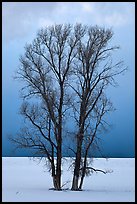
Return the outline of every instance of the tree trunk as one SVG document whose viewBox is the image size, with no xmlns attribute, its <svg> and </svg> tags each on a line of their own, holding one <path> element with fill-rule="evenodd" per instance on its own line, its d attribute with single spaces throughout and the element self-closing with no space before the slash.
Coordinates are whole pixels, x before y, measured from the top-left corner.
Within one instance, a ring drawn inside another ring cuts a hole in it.
<svg viewBox="0 0 137 204">
<path fill-rule="evenodd" d="M 58 125 L 57 130 L 58 128 L 57 143 L 57 161 L 56 170 L 56 174 L 55 185 L 57 182 L 57 190 L 61 190 L 61 166 L 62 162 L 61 164 L 62 160 L 62 114 L 63 98 L 64 91 L 63 87 L 63 83 L 61 82 L 60 82 L 60 94 L 61 92 L 60 99 L 60 103 L 58 113 L 59 114 Z"/>
<path fill-rule="evenodd" d="M 53 185 L 55 190 L 61 190 L 61 168 L 59 168 L 59 161 L 57 161 L 57 164 L 55 168 L 54 159 L 52 162 L 52 171 Z"/>
<path fill-rule="evenodd" d="M 87 163 L 87 157 L 88 149 L 87 147 L 84 159 L 84 162 L 82 170 L 82 174 L 80 182 L 79 189 L 82 190 L 82 187 L 85 176 Z"/>
<path fill-rule="evenodd" d="M 85 109 L 83 107 L 83 103 L 80 108 L 80 113 L 81 111 L 79 122 L 79 134 L 77 136 L 77 146 L 76 157 L 74 171 L 72 186 L 71 190 L 79 190 L 78 185 L 80 173 L 81 157 L 82 146 L 84 131 L 84 122 L 85 124 L 84 117 L 85 119 L 84 115 L 85 116 L 84 112 L 85 114 Z"/>
<path fill-rule="evenodd" d="M 85 176 L 86 169 L 86 165 L 85 164 L 82 170 L 82 174 L 80 182 L 79 189 L 82 190 L 83 183 Z"/>
<path fill-rule="evenodd" d="M 57 175 L 56 174 L 53 178 L 53 185 L 55 190 L 61 190 L 60 183 L 60 177 L 59 179 Z"/>
<path fill-rule="evenodd" d="M 80 190 L 82 190 L 83 183 L 85 175 L 82 175 L 80 182 L 79 189 Z"/>
<path fill-rule="evenodd" d="M 61 190 L 61 162 L 62 156 L 61 147 L 61 143 L 60 143 L 57 150 L 57 161 L 56 174 L 58 186 L 58 190 Z"/>
<path fill-rule="evenodd" d="M 80 170 L 81 157 L 81 153 L 82 141 L 81 139 L 78 139 L 77 152 L 76 156 L 75 165 L 73 179 L 72 186 L 71 190 L 77 190 L 75 191 L 79 190 L 78 187 L 79 176 Z"/>
<path fill-rule="evenodd" d="M 77 191 L 78 189 L 78 184 L 79 176 L 78 178 L 75 174 L 73 177 L 72 187 L 71 190 Z"/>
</svg>

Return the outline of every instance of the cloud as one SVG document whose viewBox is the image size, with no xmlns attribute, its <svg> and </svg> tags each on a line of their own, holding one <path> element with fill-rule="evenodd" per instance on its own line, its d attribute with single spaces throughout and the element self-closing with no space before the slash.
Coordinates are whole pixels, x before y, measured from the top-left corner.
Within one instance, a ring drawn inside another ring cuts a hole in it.
<svg viewBox="0 0 137 204">
<path fill-rule="evenodd" d="M 92 4 L 89 2 L 80 2 L 81 8 L 82 6 L 83 11 L 90 12 L 92 12 L 94 8 L 94 4 L 92 2 Z"/>
<path fill-rule="evenodd" d="M 134 3 L 128 2 L 2 2 L 2 24 L 3 38 L 8 42 L 14 40 L 23 39 L 29 36 L 34 35 L 39 28 L 44 26 L 49 25 L 56 23 L 73 23 L 80 22 L 84 24 L 97 25 L 101 26 L 118 27 L 127 26 L 133 22 L 135 17 L 135 13 L 134 8 L 135 7 Z"/>
<path fill-rule="evenodd" d="M 49 19 L 47 19 L 43 17 L 41 17 L 38 21 L 38 23 L 39 27 L 43 27 L 49 25 L 53 25 L 53 21 Z"/>
<path fill-rule="evenodd" d="M 115 12 L 115 13 L 110 14 L 112 15 L 106 15 L 103 20 L 104 24 L 108 25 L 109 26 L 122 26 L 120 25 L 124 26 L 127 22 L 127 20 L 128 20 L 126 16 L 122 14 L 122 16 L 120 13 Z M 102 23 L 102 20 L 101 21 Z"/>
<path fill-rule="evenodd" d="M 41 19 L 45 19 L 45 23 L 47 18 L 48 19 L 47 22 L 48 24 L 51 14 L 52 16 L 53 11 L 57 8 L 58 5 L 57 2 L 45 2 L 47 3 L 41 2 L 15 2 L 5 2 L 3 3 L 2 4 L 2 28 L 4 39 L 7 41 L 12 40 L 23 37 L 27 35 L 32 32 L 32 30 L 36 29 L 43 23 L 39 22 L 43 20 Z"/>
<path fill-rule="evenodd" d="M 88 16 L 88 19 L 90 14 L 92 21 L 94 24 L 98 24 L 104 26 L 118 27 L 128 25 L 134 21 L 135 15 L 135 6 L 133 2 L 132 3 L 126 2 L 87 2 L 80 2 L 81 7 L 84 12 L 84 17 Z M 87 13 L 88 11 L 88 15 Z"/>
<path fill-rule="evenodd" d="M 116 10 L 112 10 L 112 13 L 105 16 L 104 21 L 107 25 L 115 26 L 119 27 L 122 26 L 127 26 L 133 23 L 134 21 L 135 15 L 135 11 L 133 6 L 132 8 L 131 4 L 127 5 L 126 2 L 124 5 L 124 3 L 122 4 L 121 2 L 121 7 L 120 5 L 118 10 L 114 9 Z"/>
</svg>

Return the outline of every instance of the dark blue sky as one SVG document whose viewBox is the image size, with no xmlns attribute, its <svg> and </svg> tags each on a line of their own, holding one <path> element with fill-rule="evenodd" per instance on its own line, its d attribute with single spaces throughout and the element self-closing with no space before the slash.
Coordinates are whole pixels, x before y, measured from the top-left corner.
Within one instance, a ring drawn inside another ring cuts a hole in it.
<svg viewBox="0 0 137 204">
<path fill-rule="evenodd" d="M 71 23 L 80 22 L 85 24 L 94 25 L 96 24 L 100 26 L 112 27 L 114 33 L 114 37 L 111 44 L 120 45 L 121 49 L 114 55 L 114 59 L 122 59 L 128 67 L 128 72 L 123 76 L 118 76 L 117 80 L 120 85 L 116 88 L 113 87 L 109 88 L 108 93 L 114 106 L 117 110 L 109 115 L 108 119 L 112 126 L 111 130 L 102 136 L 102 140 L 101 145 L 104 155 L 110 157 L 134 157 L 135 129 L 135 9 L 135 4 L 130 2 L 129 3 L 123 2 L 108 3 L 102 2 L 103 3 L 93 2 L 62 2 L 24 3 L 9 2 L 5 3 L 2 3 L 2 38 L 2 87 L 2 152 L 3 156 L 29 156 L 29 153 L 25 150 L 21 150 L 13 153 L 13 145 L 8 140 L 8 134 L 15 135 L 22 125 L 23 121 L 18 113 L 21 104 L 21 100 L 19 96 L 19 91 L 22 86 L 22 84 L 12 79 L 19 65 L 19 57 L 24 51 L 24 46 L 26 42 L 31 42 L 35 36 L 38 29 L 45 25 L 50 25 L 56 23 Z"/>
</svg>

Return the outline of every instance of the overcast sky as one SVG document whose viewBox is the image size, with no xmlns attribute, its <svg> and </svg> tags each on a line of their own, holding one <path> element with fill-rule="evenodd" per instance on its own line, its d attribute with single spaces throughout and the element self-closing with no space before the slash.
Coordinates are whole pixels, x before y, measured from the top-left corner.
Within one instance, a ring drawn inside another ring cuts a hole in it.
<svg viewBox="0 0 137 204">
<path fill-rule="evenodd" d="M 21 102 L 19 95 L 19 90 L 22 84 L 14 81 L 12 76 L 13 76 L 19 65 L 19 57 L 24 51 L 25 43 L 30 42 L 34 39 L 39 28 L 49 25 L 61 23 L 81 23 L 91 25 L 97 25 L 112 29 L 114 32 L 114 37 L 112 42 L 116 45 L 120 45 L 121 49 L 116 56 L 117 57 L 123 60 L 129 69 L 125 76 L 118 77 L 119 87 L 115 89 L 110 89 L 110 96 L 117 111 L 111 115 L 110 119 L 113 124 L 113 128 L 104 139 L 103 145 L 104 151 L 107 154 L 111 149 L 111 153 L 114 157 L 119 155 L 124 156 L 134 156 L 134 94 L 135 89 L 134 85 L 135 63 L 134 65 L 135 57 L 135 2 L 39 2 L 3 2 L 2 5 L 2 70 L 2 98 L 3 124 L 2 122 L 3 130 L 3 155 L 11 155 L 11 145 L 7 139 L 7 134 L 11 133 L 15 134 L 21 125 L 21 120 L 18 112 Z"/>
</svg>

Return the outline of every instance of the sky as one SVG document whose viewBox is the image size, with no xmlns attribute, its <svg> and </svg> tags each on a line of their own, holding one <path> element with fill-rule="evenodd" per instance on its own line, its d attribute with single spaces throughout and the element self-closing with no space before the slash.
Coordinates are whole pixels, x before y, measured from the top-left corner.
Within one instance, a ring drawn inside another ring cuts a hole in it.
<svg viewBox="0 0 137 204">
<path fill-rule="evenodd" d="M 110 157 L 134 157 L 135 151 L 135 3 L 133 2 L 2 2 L 2 156 L 29 156 L 29 152 L 25 150 L 19 150 L 15 152 L 13 144 L 10 143 L 8 139 L 9 134 L 15 135 L 20 128 L 22 127 L 23 121 L 20 115 L 18 114 L 21 103 L 20 93 L 19 91 L 23 85 L 18 81 L 14 80 L 15 73 L 19 66 L 19 56 L 24 53 L 24 48 L 25 44 L 31 42 L 36 36 L 37 31 L 41 28 L 45 26 L 57 24 L 72 23 L 70 24 L 80 23 L 88 25 L 96 25 L 107 28 L 112 28 L 114 34 L 112 44 L 116 45 L 120 45 L 120 49 L 114 56 L 116 60 L 122 59 L 128 68 L 128 70 L 124 76 L 122 75 L 117 77 L 117 81 L 119 85 L 117 88 L 112 87 L 108 89 L 108 94 L 116 110 L 109 117 L 109 121 L 112 125 L 112 126 L 109 132 L 102 136 L 101 148 L 105 156 Z"/>
</svg>

